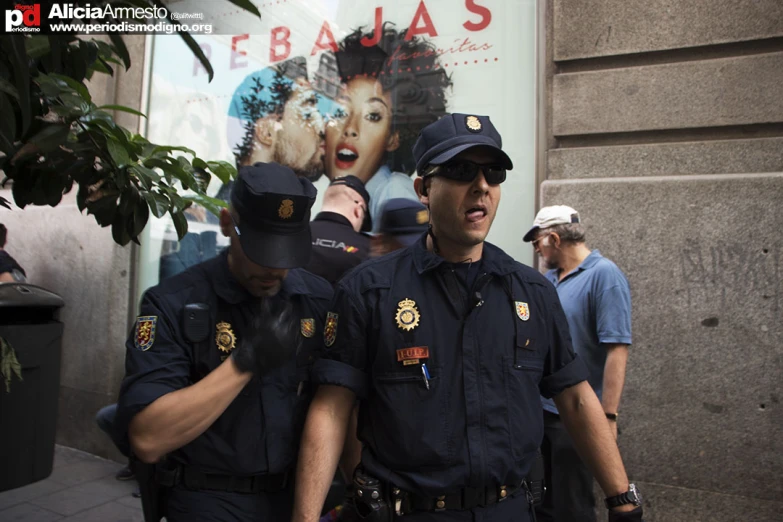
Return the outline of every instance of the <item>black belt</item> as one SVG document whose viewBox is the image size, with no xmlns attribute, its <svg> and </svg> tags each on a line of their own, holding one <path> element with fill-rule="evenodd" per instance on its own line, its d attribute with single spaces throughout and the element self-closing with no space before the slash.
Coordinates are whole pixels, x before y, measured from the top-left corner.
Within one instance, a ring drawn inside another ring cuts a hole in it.
<svg viewBox="0 0 783 522">
<path fill-rule="evenodd" d="M 210 490 L 254 494 L 264 492 L 280 492 L 286 487 L 288 480 L 288 474 L 260 475 L 242 477 L 230 475 L 205 473 L 188 466 L 179 466 L 173 469 L 156 470 L 156 480 L 163 486 L 171 487 L 180 484 L 191 490 Z"/>
<path fill-rule="evenodd" d="M 466 510 L 492 505 L 512 497 L 523 488 L 524 483 L 514 486 L 503 486 L 483 488 L 466 487 L 453 494 L 440 496 L 433 498 L 426 497 L 392 488 L 392 498 L 398 515 L 420 511 Z"/>
</svg>

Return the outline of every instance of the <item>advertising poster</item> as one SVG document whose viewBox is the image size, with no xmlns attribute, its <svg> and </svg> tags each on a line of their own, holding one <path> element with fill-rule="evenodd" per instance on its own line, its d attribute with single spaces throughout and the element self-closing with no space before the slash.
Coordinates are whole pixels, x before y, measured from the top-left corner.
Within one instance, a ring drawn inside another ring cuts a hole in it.
<svg viewBox="0 0 783 522">
<path fill-rule="evenodd" d="M 450 111 L 490 115 L 515 166 L 503 186 L 501 204 L 489 239 L 520 261 L 530 263 L 533 255 L 522 245 L 521 232 L 533 218 L 535 194 L 535 0 L 373 0 L 360 2 L 340 0 L 255 0 L 261 19 L 226 2 L 178 1 L 178 11 L 189 11 L 213 24 L 213 34 L 194 36 L 215 70 L 211 83 L 206 70 L 177 35 L 151 36 L 147 136 L 152 142 L 188 146 L 205 159 L 230 161 L 240 166 L 260 161 L 278 161 L 313 181 L 321 195 L 331 179 L 349 174 L 362 178 L 371 197 L 370 211 L 375 223 L 385 200 L 395 197 L 417 198 L 413 189 L 414 165 L 411 149 L 421 128 Z M 141 252 L 140 290 L 215 254 L 224 244 L 215 218 L 199 207 L 188 210 L 189 235 L 179 244 L 172 224 L 163 219 L 148 227 Z M 209 195 L 226 200 L 231 188 L 213 179 Z M 320 205 L 320 196 L 313 209 L 314 217 Z"/>
</svg>

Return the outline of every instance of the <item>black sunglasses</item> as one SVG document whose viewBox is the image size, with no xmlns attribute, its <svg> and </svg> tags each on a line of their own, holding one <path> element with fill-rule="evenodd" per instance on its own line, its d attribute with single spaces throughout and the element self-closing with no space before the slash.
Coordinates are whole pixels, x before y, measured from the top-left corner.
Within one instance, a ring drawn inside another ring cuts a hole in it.
<svg viewBox="0 0 783 522">
<path fill-rule="evenodd" d="M 431 175 L 437 175 L 449 179 L 461 182 L 472 182 L 477 176 L 479 171 L 483 172 L 485 178 L 488 184 L 493 185 L 503 183 L 506 179 L 506 169 L 496 165 L 486 165 L 474 163 L 475 162 L 461 160 L 452 162 L 442 165 Z"/>
</svg>

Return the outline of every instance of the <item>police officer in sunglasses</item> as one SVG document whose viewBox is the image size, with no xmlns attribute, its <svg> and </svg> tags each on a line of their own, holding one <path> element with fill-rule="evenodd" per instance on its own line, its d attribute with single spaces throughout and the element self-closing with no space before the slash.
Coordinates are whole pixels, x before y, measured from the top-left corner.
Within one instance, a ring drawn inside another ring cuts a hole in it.
<svg viewBox="0 0 783 522">
<path fill-rule="evenodd" d="M 324 329 L 325 356 L 314 365 L 314 381 L 320 385 L 308 414 L 298 463 L 294 522 L 313 522 L 317 520 L 342 448 L 354 399 L 360 400 L 357 434 L 364 446 L 354 473 L 354 498 L 345 509 L 364 520 L 525 522 L 532 519 L 532 493 L 524 479 L 532 465 L 544 431 L 539 395 L 553 397 L 583 456 L 606 493 L 610 520 L 641 520 L 641 498 L 629 481 L 600 403 L 588 383 L 586 367 L 572 350 L 567 322 L 553 286 L 538 272 L 517 262 L 486 240 L 500 200 L 500 186 L 513 164 L 503 149 L 500 135 L 486 116 L 450 114 L 423 129 L 413 149 L 419 175 L 414 186 L 430 213 L 430 228 L 415 244 L 358 267 L 339 282 Z"/>
</svg>

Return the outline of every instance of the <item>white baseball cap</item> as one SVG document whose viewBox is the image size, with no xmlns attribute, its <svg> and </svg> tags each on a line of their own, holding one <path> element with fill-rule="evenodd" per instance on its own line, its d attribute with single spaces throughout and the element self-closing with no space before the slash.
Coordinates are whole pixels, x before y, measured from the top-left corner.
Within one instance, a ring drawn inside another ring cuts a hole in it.
<svg viewBox="0 0 783 522">
<path fill-rule="evenodd" d="M 532 228 L 527 232 L 523 238 L 524 243 L 532 241 L 536 230 L 540 228 L 542 229 L 563 224 L 580 223 L 579 215 L 577 211 L 569 206 L 561 205 L 555 205 L 542 208 L 536 215 Z"/>
</svg>

